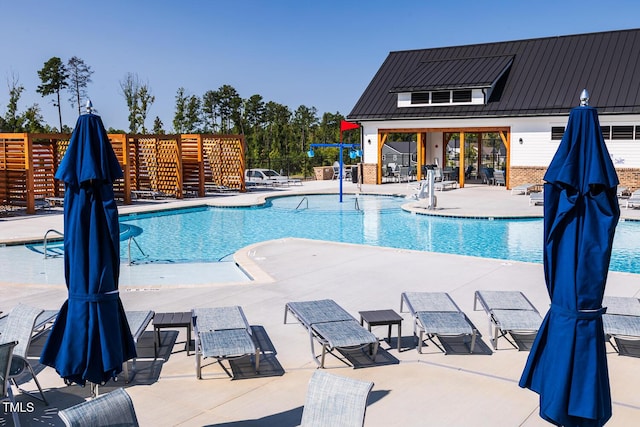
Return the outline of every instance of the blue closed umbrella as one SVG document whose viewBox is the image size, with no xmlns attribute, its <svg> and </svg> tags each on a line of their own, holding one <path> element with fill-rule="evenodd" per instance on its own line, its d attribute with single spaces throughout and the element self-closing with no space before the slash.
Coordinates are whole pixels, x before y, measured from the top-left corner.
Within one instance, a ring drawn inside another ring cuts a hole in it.
<svg viewBox="0 0 640 427">
<path fill-rule="evenodd" d="M 536 337 L 520 381 L 520 386 L 531 389 L 540 395 L 540 416 L 551 423 L 568 427 L 579 426 L 603 426 L 612 415 L 611 400 L 602 316 L 606 309 L 601 307 L 607 276 L 615 229 L 620 213 L 616 192 L 618 178 L 600 130 L 597 110 L 587 105 L 588 95 L 585 90 L 582 96 L 583 105 L 571 110 L 566 130 L 558 149 L 544 177 L 544 270 L 551 306 Z"/>
<path fill-rule="evenodd" d="M 40 363 L 53 367 L 65 381 L 84 385 L 86 381 L 96 384 L 103 384 L 121 372 L 123 362 L 137 356 L 135 346 L 118 293 L 118 286 L 120 262 L 118 213 L 112 185 L 115 180 L 122 177 L 122 172 L 100 117 L 89 113 L 79 117 L 67 150 L 61 162 L 55 177 L 65 183 L 64 222 L 64 254 L 65 276 L 68 289 L 68 298 L 62 307 L 41 355 Z"/>
</svg>

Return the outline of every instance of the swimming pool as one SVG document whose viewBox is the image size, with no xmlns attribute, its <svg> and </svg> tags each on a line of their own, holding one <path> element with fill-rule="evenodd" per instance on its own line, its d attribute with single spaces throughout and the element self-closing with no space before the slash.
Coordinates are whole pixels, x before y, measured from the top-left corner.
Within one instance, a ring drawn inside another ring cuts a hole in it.
<svg viewBox="0 0 640 427">
<path fill-rule="evenodd" d="M 519 261 L 542 263 L 542 243 L 543 219 L 505 220 L 455 218 L 410 214 L 399 207 L 408 201 L 402 197 L 355 195 L 345 196 L 343 203 L 338 203 L 335 195 L 315 195 L 311 196 L 290 196 L 270 199 L 263 207 L 227 208 L 204 207 L 125 216 L 120 217 L 121 223 L 140 227 L 144 231 L 135 238 L 142 252 L 133 247 L 131 254 L 134 262 L 178 262 L 217 261 L 227 258 L 242 247 L 262 241 L 286 237 L 294 237 L 445 253 Z M 637 242 L 640 242 L 640 223 L 620 222 L 616 234 L 610 270 L 636 273 L 640 272 L 640 253 Z M 128 256 L 126 245 L 121 245 L 123 259 Z"/>
</svg>

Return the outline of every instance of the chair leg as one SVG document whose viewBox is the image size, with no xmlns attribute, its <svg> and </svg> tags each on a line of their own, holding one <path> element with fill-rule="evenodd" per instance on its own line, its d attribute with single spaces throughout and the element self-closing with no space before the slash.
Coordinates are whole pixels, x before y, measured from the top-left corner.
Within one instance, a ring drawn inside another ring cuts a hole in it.
<svg viewBox="0 0 640 427">
<path fill-rule="evenodd" d="M 11 384 L 9 382 L 7 385 L 7 392 L 9 399 L 9 400 L 12 404 L 16 405 L 15 397 L 14 396 L 11 388 Z M 14 410 L 12 410 L 12 416 L 13 422 L 15 427 L 20 427 L 20 423 L 18 411 Z"/>
<path fill-rule="evenodd" d="M 12 378 L 12 381 L 16 387 L 22 392 L 42 401 L 45 405 L 49 405 L 44 395 L 43 391 L 39 382 L 33 369 L 29 363 L 25 361 L 25 366 L 29 371 L 39 391 L 41 398 L 31 392 L 23 389 L 19 386 L 14 378 Z"/>
</svg>

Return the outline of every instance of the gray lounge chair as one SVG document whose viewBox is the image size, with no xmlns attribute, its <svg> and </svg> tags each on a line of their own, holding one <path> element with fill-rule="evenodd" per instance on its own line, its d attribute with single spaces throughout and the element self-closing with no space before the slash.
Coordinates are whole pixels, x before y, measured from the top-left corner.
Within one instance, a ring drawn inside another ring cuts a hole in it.
<svg viewBox="0 0 640 427">
<path fill-rule="evenodd" d="M 640 206 L 640 189 L 633 191 L 630 195 L 625 201 L 626 203 L 625 208 L 632 208 Z"/>
<path fill-rule="evenodd" d="M 497 342 L 499 338 L 503 337 L 512 345 L 520 350 L 524 349 L 516 344 L 518 335 L 535 335 L 540 327 L 543 319 L 538 311 L 522 292 L 518 291 L 491 291 L 483 290 L 475 292 L 474 305 L 474 310 L 478 309 L 477 305 L 479 302 L 488 317 L 491 341 L 495 351 L 497 348 Z M 506 337 L 509 333 L 512 337 L 513 341 Z"/>
<path fill-rule="evenodd" d="M 417 352 L 421 353 L 425 337 L 446 354 L 446 349 L 442 342 L 441 337 L 450 337 L 455 336 L 470 337 L 469 351 L 473 353 L 477 335 L 477 331 L 465 315 L 446 292 L 402 292 L 401 297 L 400 309 L 402 313 L 405 304 L 413 318 L 414 335 L 418 340 Z M 440 345 L 433 340 L 436 336 L 441 341 Z"/>
<path fill-rule="evenodd" d="M 13 405 L 17 405 L 11 389 L 11 384 L 9 378 L 11 364 L 14 347 L 18 344 L 17 341 L 0 344 L 0 401 L 8 400 Z M 11 409 L 14 426 L 20 427 L 18 411 Z"/>
<path fill-rule="evenodd" d="M 521 184 L 512 188 L 511 191 L 511 195 L 517 194 L 521 194 L 528 195 L 530 192 L 532 188 L 536 187 L 536 184 L 530 183 L 524 183 L 526 184 Z"/>
<path fill-rule="evenodd" d="M 532 206 L 543 205 L 544 203 L 544 195 L 543 191 L 539 191 L 541 192 L 531 192 L 530 194 L 529 201 L 529 205 Z"/>
<path fill-rule="evenodd" d="M 43 310 L 22 304 L 17 304 L 11 311 L 4 322 L 2 331 L 0 335 L 0 342 L 4 343 L 17 341 L 18 343 L 14 349 L 9 377 L 12 383 L 22 392 L 41 400 L 47 405 L 47 402 L 34 370 L 27 357 L 37 318 L 42 314 Z M 18 379 L 23 380 L 23 374 L 27 374 L 32 377 L 39 391 L 41 398 L 33 394 L 20 388 L 18 383 Z"/>
<path fill-rule="evenodd" d="M 297 302 L 290 302 L 285 305 L 284 323 L 287 324 L 287 316 L 290 312 L 308 331 L 310 337 L 312 358 L 320 368 L 324 368 L 325 357 L 328 352 L 345 363 L 343 359 L 334 354 L 334 349 L 347 351 L 366 348 L 370 349 L 371 360 L 375 361 L 379 343 L 377 337 L 363 327 L 360 323 L 333 300 L 332 299 Z M 321 355 L 316 355 L 314 343 L 316 340 L 322 347 Z"/>
<path fill-rule="evenodd" d="M 607 339 L 612 346 L 619 354 L 624 355 L 628 354 L 625 349 L 624 343 L 630 341 L 640 341 L 640 299 L 633 297 L 627 297 L 605 296 L 601 305 L 606 308 L 606 313 L 602 315 L 605 335 Z"/>
<path fill-rule="evenodd" d="M 124 389 L 119 388 L 110 392 L 66 409 L 61 410 L 57 413 L 67 427 L 90 427 L 119 426 L 136 427 L 139 425 L 131 398 Z"/>
<path fill-rule="evenodd" d="M 195 337 L 196 367 L 196 375 L 198 379 L 202 379 L 201 366 L 201 358 L 214 357 L 228 376 L 233 378 L 233 374 L 222 364 L 223 359 L 229 360 L 243 357 L 254 356 L 255 373 L 259 373 L 260 349 L 253 340 L 251 328 L 240 306 L 232 306 L 228 307 L 202 308 L 193 309 L 192 314 Z"/>
<path fill-rule="evenodd" d="M 368 396 L 374 384 L 370 382 L 334 375 L 317 369 L 312 376 L 309 385 L 303 410 L 301 426 L 306 427 L 323 427 L 330 426 L 353 427 L 362 427 L 364 423 Z"/>
<path fill-rule="evenodd" d="M 137 345 L 139 339 L 146 330 L 149 324 L 155 315 L 154 311 L 146 310 L 148 311 L 126 311 L 126 318 L 135 344 Z M 130 382 L 129 364 L 127 360 L 123 364 L 123 369 L 126 383 Z M 154 333 L 154 357 L 157 357 L 157 350 L 158 344 L 156 340 L 156 336 Z M 136 367 L 136 357 L 131 362 L 132 371 L 135 375 Z"/>
</svg>

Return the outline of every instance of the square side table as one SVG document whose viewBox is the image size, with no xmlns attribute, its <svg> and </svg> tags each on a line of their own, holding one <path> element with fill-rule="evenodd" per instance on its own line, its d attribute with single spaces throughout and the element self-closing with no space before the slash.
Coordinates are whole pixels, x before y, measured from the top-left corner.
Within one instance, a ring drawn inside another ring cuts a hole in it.
<svg viewBox="0 0 640 427">
<path fill-rule="evenodd" d="M 154 332 L 155 330 L 155 336 L 159 346 L 160 339 L 159 334 L 161 328 L 176 328 L 185 327 L 187 331 L 186 351 L 188 356 L 190 355 L 190 351 L 192 323 L 192 312 L 177 312 L 175 313 L 156 313 L 153 320 Z"/>
<path fill-rule="evenodd" d="M 389 309 L 385 310 L 360 311 L 360 324 L 363 325 L 365 321 L 368 326 L 368 330 L 371 331 L 372 326 L 381 326 L 388 325 L 388 336 L 389 344 L 391 341 L 391 335 L 392 325 L 397 325 L 398 329 L 398 352 L 401 348 L 401 324 L 404 317 L 401 316 L 393 310 Z"/>
</svg>

